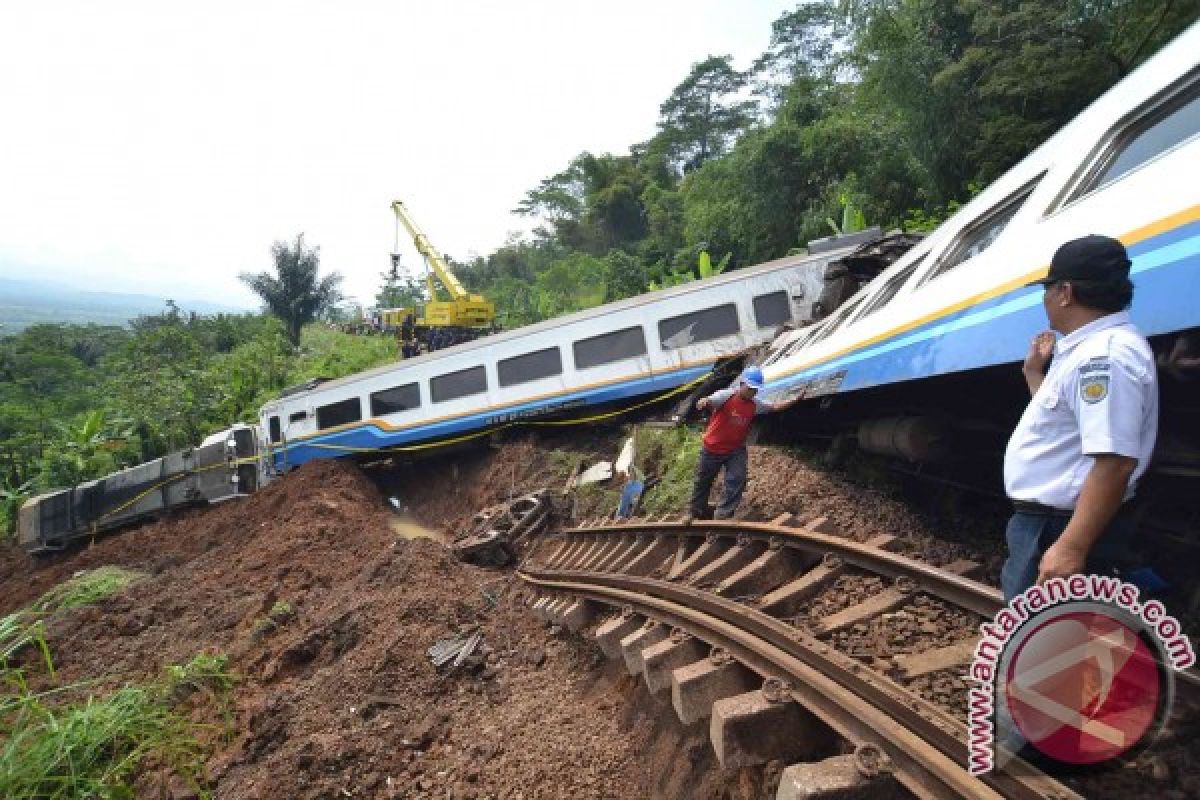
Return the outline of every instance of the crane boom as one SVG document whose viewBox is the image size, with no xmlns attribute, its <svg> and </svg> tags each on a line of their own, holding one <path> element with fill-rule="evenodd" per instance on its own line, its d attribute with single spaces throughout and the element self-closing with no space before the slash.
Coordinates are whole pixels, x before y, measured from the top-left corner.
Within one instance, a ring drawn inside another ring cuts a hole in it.
<svg viewBox="0 0 1200 800">
<path fill-rule="evenodd" d="M 480 328 L 493 325 L 495 318 L 495 309 L 493 304 L 480 295 L 469 293 L 454 274 L 445 260 L 436 250 L 412 217 L 402 201 L 396 200 L 391 204 L 397 221 L 405 227 L 412 239 L 417 250 L 425 260 L 432 273 L 427 279 L 430 297 L 424 307 L 420 325 L 435 328 Z M 449 301 L 439 300 L 433 280 L 433 275 L 451 296 Z"/>
<path fill-rule="evenodd" d="M 397 200 L 391 204 L 398 220 L 402 223 L 409 233 L 417 250 L 426 260 L 435 274 L 454 300 L 461 300 L 468 297 L 468 293 L 446 263 L 444 259 L 435 249 L 428 238 L 414 220 L 402 201 Z"/>
</svg>

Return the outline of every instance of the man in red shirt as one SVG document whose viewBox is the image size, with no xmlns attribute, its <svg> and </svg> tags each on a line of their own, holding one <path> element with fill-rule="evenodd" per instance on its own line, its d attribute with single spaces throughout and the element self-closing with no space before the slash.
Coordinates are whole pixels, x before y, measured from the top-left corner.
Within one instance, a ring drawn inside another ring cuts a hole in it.
<svg viewBox="0 0 1200 800">
<path fill-rule="evenodd" d="M 724 467 L 724 489 L 721 501 L 715 512 L 715 519 L 731 519 L 739 504 L 747 481 L 748 457 L 745 442 L 756 414 L 784 410 L 797 403 L 796 399 L 780 404 L 768 403 L 756 397 L 764 382 L 762 371 L 756 367 L 749 367 L 742 374 L 735 388 L 720 390 L 698 401 L 695 408 L 713 410 L 703 438 L 700 457 L 696 470 L 692 494 L 688 511 L 681 522 L 686 526 L 705 513 L 711 488 L 718 472 Z"/>
</svg>

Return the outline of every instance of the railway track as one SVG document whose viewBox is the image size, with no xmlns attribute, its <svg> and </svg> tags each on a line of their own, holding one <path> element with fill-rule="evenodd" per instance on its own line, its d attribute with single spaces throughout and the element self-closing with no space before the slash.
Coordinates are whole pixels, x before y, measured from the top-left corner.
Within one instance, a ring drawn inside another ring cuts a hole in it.
<svg viewBox="0 0 1200 800">
<path fill-rule="evenodd" d="M 599 645 L 610 657 L 623 658 L 629 673 L 643 676 L 651 692 L 671 692 L 672 704 L 685 725 L 709 718 L 713 746 L 723 766 L 800 762 L 782 774 L 778 798 L 811 796 L 786 787 L 808 780 L 802 772 L 827 755 L 850 765 L 850 783 L 869 794 L 873 784 L 883 796 L 897 784 L 921 798 L 1078 798 L 1078 793 L 1019 759 L 979 779 L 966 769 L 965 685 L 956 676 L 971 657 L 978 623 L 1001 608 L 1000 592 L 969 577 L 979 566 L 962 560 L 938 569 L 890 551 L 895 539 L 884 535 L 862 544 L 834 535 L 820 518 L 805 524 L 787 515 L 768 523 L 710 521 L 688 527 L 665 521 L 579 527 L 542 537 L 529 552 L 519 576 L 538 592 L 534 613 L 577 631 L 592 626 Z M 836 755 L 843 740 L 854 753 Z"/>
</svg>

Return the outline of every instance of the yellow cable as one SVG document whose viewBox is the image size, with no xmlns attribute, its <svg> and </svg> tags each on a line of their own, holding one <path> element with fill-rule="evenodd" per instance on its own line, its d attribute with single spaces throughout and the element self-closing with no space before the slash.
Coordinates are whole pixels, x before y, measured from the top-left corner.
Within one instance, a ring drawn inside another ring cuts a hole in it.
<svg viewBox="0 0 1200 800">
<path fill-rule="evenodd" d="M 667 392 L 626 408 L 575 419 L 551 421 L 519 420 L 488 428 L 453 438 L 440 440 L 436 442 L 414 445 L 399 445 L 388 447 L 355 447 L 344 445 L 317 443 L 304 443 L 297 446 L 334 450 L 351 453 L 388 452 L 411 452 L 448 446 L 484 437 L 510 428 L 522 426 L 553 427 L 588 424 L 616 417 L 662 401 L 692 388 L 709 377 L 710 371 Z"/>
<path fill-rule="evenodd" d="M 334 450 L 350 453 L 379 452 L 410 452 L 447 446 L 473 440 L 515 427 L 524 426 L 553 427 L 588 424 L 613 418 L 648 406 L 682 393 L 707 379 L 711 372 L 707 372 L 700 376 L 667 392 L 626 408 L 575 419 L 551 421 L 521 420 L 509 422 L 497 427 L 491 427 L 450 439 L 444 439 L 436 442 L 414 445 L 401 445 L 379 448 L 360 447 L 315 443 L 300 445 L 310 447 Z M 225 461 L 205 467 L 194 468 L 156 483 L 124 503 L 96 518 L 92 524 L 94 537 L 96 524 L 135 505 L 147 496 L 169 484 L 199 473 L 230 466 Z M 234 461 L 233 466 L 249 463 L 256 463 L 257 458 L 242 458 Z"/>
</svg>

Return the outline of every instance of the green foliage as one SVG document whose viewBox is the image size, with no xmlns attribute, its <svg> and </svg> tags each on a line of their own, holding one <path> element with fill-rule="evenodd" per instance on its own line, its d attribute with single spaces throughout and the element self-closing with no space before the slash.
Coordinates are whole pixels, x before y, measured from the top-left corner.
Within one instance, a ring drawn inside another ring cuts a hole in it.
<svg viewBox="0 0 1200 800">
<path fill-rule="evenodd" d="M 117 566 L 109 565 L 80 572 L 47 592 L 32 605 L 33 610 L 40 613 L 52 613 L 97 603 L 110 596 L 122 591 L 134 583 L 148 577 L 146 573 Z"/>
<path fill-rule="evenodd" d="M 200 784 L 203 763 L 202 752 L 188 720 L 170 709 L 171 700 L 179 700 L 181 686 L 193 692 L 207 686 L 225 700 L 236 679 L 228 672 L 226 656 L 203 655 L 182 666 L 167 667 L 167 680 L 145 686 L 128 686 L 106 695 L 89 694 L 86 683 L 55 687 L 39 692 L 31 690 L 24 671 L 11 666 L 12 659 L 22 648 L 37 647 L 51 682 L 55 676 L 41 621 L 45 612 L 21 611 L 0 620 L 0 797 L 69 800 L 77 798 L 133 798 L 135 778 L 145 761 L 174 772 L 202 796 L 209 796 Z"/>
<path fill-rule="evenodd" d="M 660 107 L 659 140 L 674 164 L 686 171 L 700 167 L 707 161 L 724 153 L 730 144 L 754 119 L 755 105 L 753 101 L 738 99 L 738 94 L 747 85 L 747 76 L 733 68 L 731 56 L 710 56 L 693 66 L 690 72 Z"/>
<path fill-rule="evenodd" d="M 289 343 L 283 323 L 273 317 L 255 314 L 203 316 L 185 315 L 170 305 L 164 313 L 139 317 L 127 329 L 72 325 L 40 325 L 0 339 L 0 534 L 13 530 L 19 505 L 31 495 L 89 480 L 200 442 L 202 438 L 235 422 L 254 420 L 261 405 L 285 387 L 316 376 L 335 378 L 395 360 L 395 343 L 388 337 L 350 336 L 317 324 L 304 328 L 298 350 Z"/>
<path fill-rule="evenodd" d="M 19 688 L 25 685 L 20 671 L 11 666 L 12 659 L 24 649 L 31 646 L 37 648 L 48 673 L 53 676 L 54 670 L 52 658 L 45 637 L 44 623 L 39 615 L 22 611 L 10 614 L 0 619 L 0 686 L 13 686 Z M 0 717 L 4 712 L 4 698 L 0 695 Z"/>
<path fill-rule="evenodd" d="M 168 665 L 165 669 L 167 695 L 174 699 L 179 699 L 183 695 L 206 688 L 221 693 L 229 692 L 236 685 L 238 678 L 228 667 L 229 658 L 226 654 L 212 653 L 200 653 L 184 665 Z"/>
<path fill-rule="evenodd" d="M 426 288 L 420 280 L 409 274 L 401 274 L 399 256 L 393 254 L 393 262 L 389 271 L 381 274 L 381 287 L 375 298 L 375 306 L 380 309 L 397 308 L 420 308 L 428 300 Z"/>
<path fill-rule="evenodd" d="M 273 633 L 293 620 L 296 614 L 295 610 L 291 604 L 285 601 L 276 601 L 268 612 L 266 616 L 257 620 L 252 628 L 251 635 L 254 640 L 261 639 Z"/>
<path fill-rule="evenodd" d="M 606 301 L 684 282 L 695 274 L 697 252 L 731 253 L 730 268 L 780 257 L 835 229 L 848 232 L 872 222 L 886 228 L 929 231 L 976 191 L 1009 168 L 1125 74 L 1200 16 L 1200 0 L 1139 0 L 997 3 L 980 0 L 812 0 L 782 14 L 773 24 L 768 48 L 744 74 L 726 57 L 711 57 L 694 66 L 663 102 L 656 135 L 621 155 L 583 153 L 525 195 L 517 211 L 544 221 L 531 238 L 513 241 L 469 266 L 468 285 L 495 300 L 506 325 L 512 327 L 579 307 L 560 284 L 572 272 L 555 266 L 578 252 L 607 261 L 622 281 L 606 277 Z M 750 89 L 766 101 L 760 113 L 746 95 Z"/>
<path fill-rule="evenodd" d="M 668 429 L 638 428 L 636 446 L 640 465 L 644 473 L 657 475 L 659 480 L 642 498 L 640 509 L 642 514 L 678 513 L 685 509 L 690 498 L 693 480 L 700 453 L 701 437 L 695 430 L 681 426 Z"/>
<path fill-rule="evenodd" d="M 92 797 L 133 797 L 129 781 L 142 760 L 150 756 L 193 777 L 198 773 L 197 746 L 189 732 L 186 721 L 161 705 L 151 690 L 129 686 L 105 697 L 89 697 L 80 704 L 63 707 L 48 704 L 43 697 L 27 693 L 6 703 L 0 718 L 0 739 L 5 740 L 0 753 L 0 796 L 57 799 Z"/>
<path fill-rule="evenodd" d="M 284 323 L 289 341 L 298 347 L 302 328 L 335 306 L 342 299 L 338 287 L 343 277 L 335 272 L 319 279 L 319 248 L 306 247 L 301 233 L 292 245 L 278 240 L 271 247 L 274 272 L 242 273 L 240 277 L 263 301 L 267 309 Z"/>
</svg>

